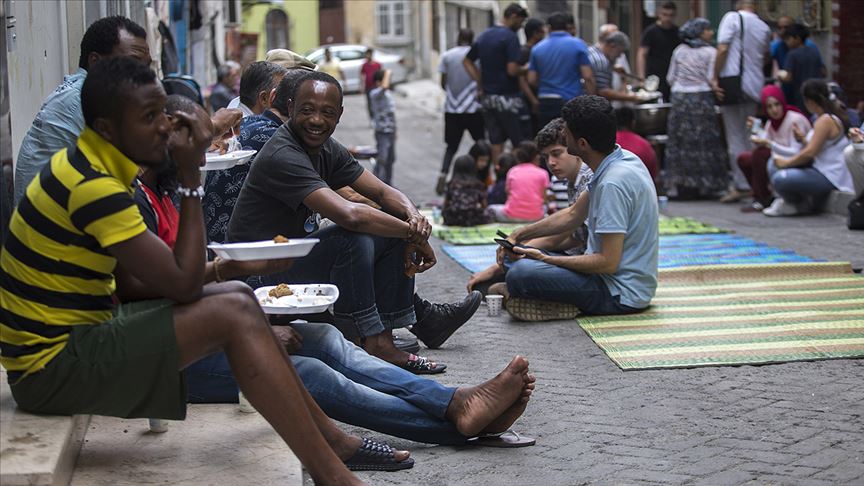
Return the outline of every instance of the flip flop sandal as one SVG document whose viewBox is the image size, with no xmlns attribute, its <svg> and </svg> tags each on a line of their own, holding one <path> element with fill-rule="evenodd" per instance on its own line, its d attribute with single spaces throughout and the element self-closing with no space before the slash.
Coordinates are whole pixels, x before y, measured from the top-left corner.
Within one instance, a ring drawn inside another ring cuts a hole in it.
<svg viewBox="0 0 864 486">
<path fill-rule="evenodd" d="M 414 458 L 409 458 L 400 462 L 395 460 L 395 451 L 391 446 L 366 438 L 362 438 L 363 442 L 353 456 L 344 462 L 345 466 L 352 471 L 395 471 L 413 468 L 414 463 Z"/>
<path fill-rule="evenodd" d="M 417 375 L 430 374 L 436 374 L 444 372 L 448 366 L 444 364 L 438 363 L 433 364 L 428 358 L 415 355 L 416 354 L 410 354 L 408 359 L 402 367 L 407 370 Z"/>
<path fill-rule="evenodd" d="M 508 430 L 499 434 L 488 434 L 469 439 L 468 444 L 470 445 L 502 448 L 518 448 L 536 445 L 536 439 L 522 436 L 513 430 Z"/>
</svg>

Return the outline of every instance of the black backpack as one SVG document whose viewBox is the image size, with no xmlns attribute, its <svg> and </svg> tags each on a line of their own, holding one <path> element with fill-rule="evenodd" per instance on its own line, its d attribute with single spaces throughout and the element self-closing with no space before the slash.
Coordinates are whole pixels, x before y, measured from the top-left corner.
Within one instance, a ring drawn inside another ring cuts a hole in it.
<svg viewBox="0 0 864 486">
<path fill-rule="evenodd" d="M 847 225 L 850 230 L 864 230 L 864 193 L 862 195 L 850 202 L 848 206 L 848 214 Z"/>
</svg>

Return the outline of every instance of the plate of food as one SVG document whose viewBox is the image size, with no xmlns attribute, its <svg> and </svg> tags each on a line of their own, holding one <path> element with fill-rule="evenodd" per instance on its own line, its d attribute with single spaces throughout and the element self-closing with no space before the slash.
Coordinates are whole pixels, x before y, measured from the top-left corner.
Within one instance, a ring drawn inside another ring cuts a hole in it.
<svg viewBox="0 0 864 486">
<path fill-rule="evenodd" d="M 241 261 L 305 257 L 320 240 L 316 238 L 295 238 L 289 239 L 278 234 L 274 239 L 261 241 L 232 243 L 212 243 L 207 246 L 219 256 L 225 259 Z"/>
<path fill-rule="evenodd" d="M 258 152 L 255 150 L 236 150 L 222 154 L 215 152 L 208 152 L 206 155 L 206 164 L 200 169 L 205 171 L 212 170 L 222 170 L 246 163 Z"/>
<path fill-rule="evenodd" d="M 267 286 L 256 289 L 255 294 L 265 314 L 310 314 L 323 312 L 336 302 L 339 296 L 339 290 L 335 285 L 325 284 L 288 284 L 282 283 L 275 286 Z"/>
</svg>

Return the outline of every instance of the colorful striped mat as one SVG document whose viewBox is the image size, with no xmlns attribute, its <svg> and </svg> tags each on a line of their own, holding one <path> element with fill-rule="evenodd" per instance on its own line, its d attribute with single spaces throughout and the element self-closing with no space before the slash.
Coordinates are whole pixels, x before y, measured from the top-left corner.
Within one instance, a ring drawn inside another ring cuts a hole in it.
<svg viewBox="0 0 864 486">
<path fill-rule="evenodd" d="M 453 245 L 476 245 L 489 244 L 495 238 L 498 230 L 508 234 L 522 225 L 509 223 L 494 223 L 470 227 L 457 227 L 433 224 L 433 235 Z M 722 235 L 728 231 L 698 221 L 691 218 L 679 217 L 669 217 L 661 216 L 659 223 L 660 235 L 679 235 L 696 234 L 700 235 L 713 234 Z"/>
<path fill-rule="evenodd" d="M 864 278 L 853 274 L 849 263 L 832 263 L 708 266 L 664 270 L 660 271 L 660 286 L 650 308 L 642 313 L 624 316 L 579 317 L 579 325 L 622 370 L 772 363 L 826 359 L 864 357 Z"/>
<path fill-rule="evenodd" d="M 814 262 L 811 258 L 797 254 L 792 250 L 776 248 L 741 236 L 728 234 L 706 235 L 660 236 L 658 268 L 673 268 L 689 266 L 732 264 L 783 263 L 806 262 Z M 495 262 L 495 253 L 497 245 L 443 245 L 443 251 L 467 270 L 473 273 L 482 270 Z"/>
</svg>

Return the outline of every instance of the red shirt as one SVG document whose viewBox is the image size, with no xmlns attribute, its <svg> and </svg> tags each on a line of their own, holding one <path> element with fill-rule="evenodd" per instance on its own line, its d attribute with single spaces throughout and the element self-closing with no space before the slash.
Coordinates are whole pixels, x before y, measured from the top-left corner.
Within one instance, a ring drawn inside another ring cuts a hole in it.
<svg viewBox="0 0 864 486">
<path fill-rule="evenodd" d="M 652 178 L 656 180 L 658 169 L 658 163 L 653 146 L 645 139 L 639 135 L 631 131 L 619 130 L 616 135 L 616 141 L 622 148 L 631 152 L 638 156 L 646 166 Z"/>
<path fill-rule="evenodd" d="M 179 226 L 179 214 L 172 202 L 170 197 L 166 195 L 158 196 L 143 182 L 139 182 L 139 187 L 142 189 L 155 213 L 157 222 L 157 233 L 160 239 L 164 241 L 172 250 L 176 242 Z"/>
<path fill-rule="evenodd" d="M 375 83 L 373 78 L 375 73 L 382 68 L 381 64 L 374 61 L 366 61 L 361 67 L 361 72 L 364 76 L 365 83 L 364 86 L 364 90 L 367 92 L 375 87 Z"/>
</svg>

